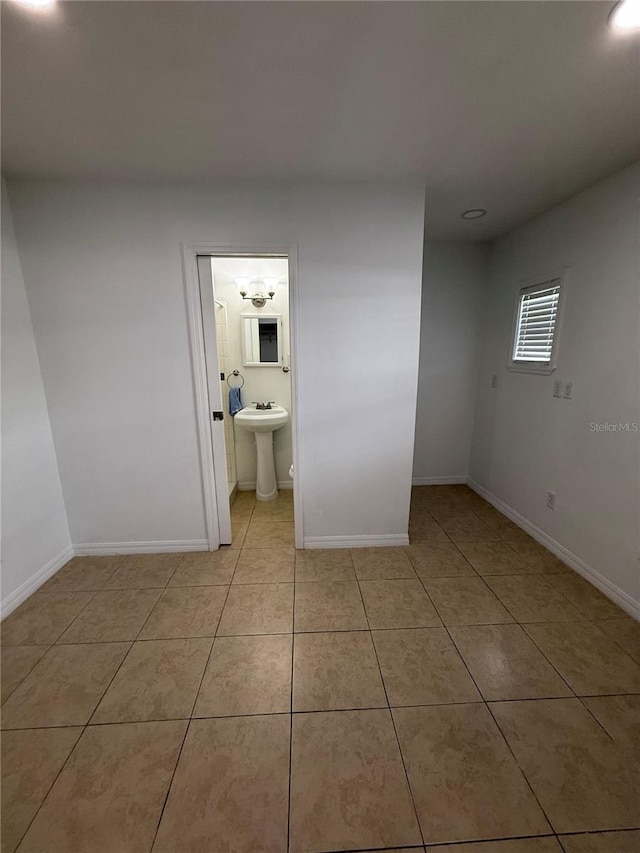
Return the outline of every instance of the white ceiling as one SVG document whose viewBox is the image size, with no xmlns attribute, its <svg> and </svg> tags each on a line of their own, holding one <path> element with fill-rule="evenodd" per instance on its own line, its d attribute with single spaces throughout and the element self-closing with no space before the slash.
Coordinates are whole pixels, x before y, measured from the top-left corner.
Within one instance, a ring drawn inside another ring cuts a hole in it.
<svg viewBox="0 0 640 853">
<path fill-rule="evenodd" d="M 640 36 L 615 37 L 605 24 L 612 2 L 137 2 L 62 2 L 51 13 L 35 11 L 2 2 L 3 168 L 8 175 L 87 177 L 182 181 L 203 179 L 417 181 L 427 186 L 427 232 L 434 237 L 484 239 L 494 237 L 639 157 Z M 489 208 L 490 216 L 475 222 L 461 221 L 460 211 L 477 206 Z"/>
</svg>

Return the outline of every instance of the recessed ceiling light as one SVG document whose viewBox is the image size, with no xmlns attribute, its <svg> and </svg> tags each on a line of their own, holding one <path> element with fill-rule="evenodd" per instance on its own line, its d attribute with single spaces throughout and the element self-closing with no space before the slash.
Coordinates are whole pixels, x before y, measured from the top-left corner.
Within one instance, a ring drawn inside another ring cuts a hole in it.
<svg viewBox="0 0 640 853">
<path fill-rule="evenodd" d="M 608 21 L 610 26 L 615 30 L 621 32 L 630 32 L 640 29 L 640 0 L 620 0 L 614 7 L 610 13 Z"/>
<path fill-rule="evenodd" d="M 13 0 L 19 5 L 20 5 L 35 9 L 44 9 L 53 7 L 56 3 L 56 0 Z"/>
<path fill-rule="evenodd" d="M 461 218 L 468 220 L 478 219 L 483 217 L 488 214 L 486 209 L 476 208 L 478 209 L 470 209 L 465 211 L 461 214 Z"/>
</svg>

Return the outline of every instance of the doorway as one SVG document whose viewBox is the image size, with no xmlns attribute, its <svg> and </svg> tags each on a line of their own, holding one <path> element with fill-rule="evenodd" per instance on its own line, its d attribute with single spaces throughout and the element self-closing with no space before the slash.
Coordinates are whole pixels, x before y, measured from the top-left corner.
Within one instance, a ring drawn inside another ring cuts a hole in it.
<svg viewBox="0 0 640 853">
<path fill-rule="evenodd" d="M 190 331 L 193 370 L 209 548 L 214 551 L 221 545 L 237 546 L 246 529 L 244 508 L 251 504 L 257 510 L 251 515 L 263 525 L 284 515 L 285 506 L 294 508 L 294 546 L 303 547 L 301 504 L 298 485 L 295 349 L 295 251 L 290 247 L 266 250 L 262 247 L 251 250 L 198 245 L 184 245 L 185 280 Z"/>
</svg>

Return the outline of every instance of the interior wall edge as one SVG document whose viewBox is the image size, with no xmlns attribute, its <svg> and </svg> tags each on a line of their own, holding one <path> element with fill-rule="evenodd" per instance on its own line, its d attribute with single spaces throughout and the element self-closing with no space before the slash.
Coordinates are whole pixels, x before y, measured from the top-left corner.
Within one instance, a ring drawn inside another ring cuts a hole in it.
<svg viewBox="0 0 640 853">
<path fill-rule="evenodd" d="M 0 618 L 4 619 L 47 581 L 51 577 L 65 565 L 76 554 L 73 545 L 68 545 L 15 590 L 4 598 L 0 604 Z"/>
<path fill-rule="evenodd" d="M 413 461 L 413 480 L 425 480 L 424 484 L 448 483 L 463 471 L 468 475 L 484 322 L 484 304 L 487 282 L 489 251 L 484 243 L 431 239 L 425 234 L 423 249 L 419 367 Z"/>
<path fill-rule="evenodd" d="M 62 486 L 57 446 L 54 439 L 42 368 L 43 361 L 35 333 L 23 264 L 22 249 L 14 222 L 13 202 L 3 176 L 1 183 L 2 207 L 2 360 L 2 413 L 1 424 L 3 459 L 2 472 L 2 539 L 1 543 L 2 591 L 0 613 L 3 617 L 38 588 L 73 555 L 66 497 Z"/>
<path fill-rule="evenodd" d="M 640 603 L 594 568 L 564 546 L 485 488 L 479 483 L 469 477 L 468 482 L 469 487 L 487 501 L 571 568 L 595 586 L 610 599 L 636 620 L 640 621 Z"/>
</svg>

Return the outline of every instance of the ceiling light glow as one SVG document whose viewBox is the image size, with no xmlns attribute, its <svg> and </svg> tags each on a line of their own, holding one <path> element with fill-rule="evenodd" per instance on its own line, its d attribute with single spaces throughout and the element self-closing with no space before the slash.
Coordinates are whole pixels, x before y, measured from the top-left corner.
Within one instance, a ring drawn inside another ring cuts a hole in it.
<svg viewBox="0 0 640 853">
<path fill-rule="evenodd" d="M 34 9 L 50 9 L 56 5 L 56 0 L 14 0 L 17 4 L 23 6 Z"/>
<path fill-rule="evenodd" d="M 465 211 L 461 214 L 461 218 L 467 220 L 479 219 L 487 215 L 487 209 L 476 208 L 478 209 L 470 209 Z"/>
<path fill-rule="evenodd" d="M 614 7 L 609 16 L 609 25 L 615 30 L 619 32 L 632 32 L 640 29 L 640 0 L 620 0 Z"/>
</svg>

